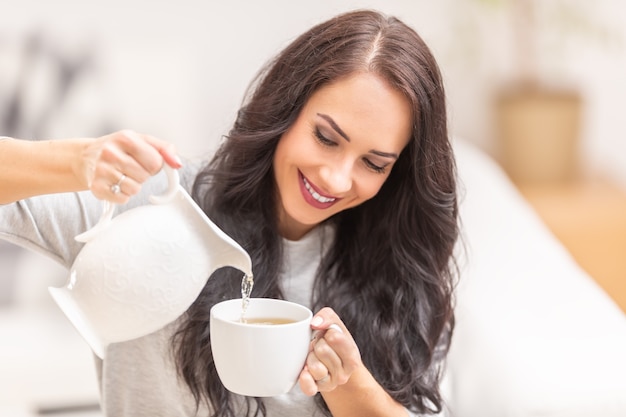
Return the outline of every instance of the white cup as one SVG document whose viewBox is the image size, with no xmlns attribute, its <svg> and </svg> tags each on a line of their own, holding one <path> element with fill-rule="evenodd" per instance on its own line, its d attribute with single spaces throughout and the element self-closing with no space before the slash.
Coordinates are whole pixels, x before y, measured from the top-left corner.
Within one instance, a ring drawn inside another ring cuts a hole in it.
<svg viewBox="0 0 626 417">
<path fill-rule="evenodd" d="M 247 323 L 241 322 L 242 299 L 233 299 L 218 303 L 211 309 L 210 318 L 211 346 L 218 375 L 224 386 L 231 392 L 242 395 L 258 397 L 271 397 L 289 392 L 296 383 L 305 363 L 309 348 L 311 333 L 310 323 L 313 313 L 307 308 L 298 304 L 282 300 L 263 298 L 251 298 L 245 316 Z M 291 320 L 292 322 L 282 324 L 263 324 L 249 323 L 258 319 L 273 319 Z"/>
</svg>

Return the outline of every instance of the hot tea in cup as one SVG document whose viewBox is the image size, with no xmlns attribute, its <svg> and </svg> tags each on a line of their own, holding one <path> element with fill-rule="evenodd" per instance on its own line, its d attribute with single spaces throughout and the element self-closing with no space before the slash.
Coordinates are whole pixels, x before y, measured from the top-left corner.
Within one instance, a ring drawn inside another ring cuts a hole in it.
<svg viewBox="0 0 626 417">
<path fill-rule="evenodd" d="M 237 394 L 259 397 L 269 397 L 289 392 L 296 383 L 307 357 L 311 335 L 310 323 L 313 313 L 307 308 L 298 304 L 282 300 L 262 298 L 251 298 L 242 318 L 242 299 L 233 299 L 218 303 L 211 309 L 210 320 L 211 345 L 218 376 L 228 390 Z"/>
</svg>

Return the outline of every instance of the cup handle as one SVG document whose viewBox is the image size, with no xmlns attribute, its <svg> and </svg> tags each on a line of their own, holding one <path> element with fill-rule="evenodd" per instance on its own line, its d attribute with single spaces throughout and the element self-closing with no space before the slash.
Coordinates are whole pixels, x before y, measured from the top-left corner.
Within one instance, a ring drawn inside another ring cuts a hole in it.
<svg viewBox="0 0 626 417">
<path fill-rule="evenodd" d="M 79 242 L 87 242 L 94 238 L 100 231 L 106 228 L 111 221 L 117 205 L 108 201 L 103 201 L 103 211 L 100 218 L 95 226 L 88 230 L 76 236 L 75 240 Z M 162 195 L 152 195 L 148 198 L 150 202 L 157 205 L 169 203 L 175 196 L 178 190 L 180 179 L 178 171 L 172 168 L 168 165 L 164 163 L 163 168 L 167 176 L 168 182 L 168 188 Z"/>
</svg>

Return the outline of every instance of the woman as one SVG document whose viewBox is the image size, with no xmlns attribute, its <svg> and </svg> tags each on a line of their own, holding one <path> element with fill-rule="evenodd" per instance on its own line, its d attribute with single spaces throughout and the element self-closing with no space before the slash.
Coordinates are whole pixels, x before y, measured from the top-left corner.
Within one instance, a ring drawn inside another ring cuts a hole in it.
<svg viewBox="0 0 626 417">
<path fill-rule="evenodd" d="M 325 331 L 314 341 L 297 386 L 287 395 L 265 399 L 245 398 L 230 393 L 221 385 L 212 361 L 208 323 L 210 307 L 221 299 L 240 297 L 240 272 L 227 269 L 217 270 L 191 308 L 176 323 L 143 338 L 109 346 L 105 361 L 98 363 L 103 409 L 107 415 L 266 416 L 322 415 L 343 416 L 363 415 L 400 416 L 438 412 L 443 406 L 438 387 L 442 362 L 452 330 L 453 248 L 458 234 L 454 160 L 447 135 L 445 98 L 440 72 L 428 48 L 416 33 L 400 21 L 372 11 L 354 11 L 319 24 L 295 40 L 258 75 L 230 133 L 210 162 L 198 171 L 185 166 L 182 177 L 190 180 L 193 197 L 208 215 L 252 255 L 255 284 L 252 296 L 284 298 L 311 306 L 316 313 L 311 327 L 324 331 L 336 323 L 344 332 Z M 71 239 L 98 220 L 98 198 L 126 204 L 123 210 L 139 203 L 163 181 L 158 177 L 149 180 L 164 162 L 178 169 L 181 165 L 172 147 L 161 140 L 127 131 L 99 138 L 34 142 L 7 140 L 0 142 L 1 202 L 7 203 L 35 195 L 85 190 L 90 192 L 34 197 L 0 208 L 0 236 L 45 252 L 69 266 L 81 247 Z"/>
</svg>

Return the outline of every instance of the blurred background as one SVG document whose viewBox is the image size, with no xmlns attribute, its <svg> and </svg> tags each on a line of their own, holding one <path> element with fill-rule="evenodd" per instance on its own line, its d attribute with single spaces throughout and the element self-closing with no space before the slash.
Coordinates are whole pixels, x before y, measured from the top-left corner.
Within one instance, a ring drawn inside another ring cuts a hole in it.
<svg viewBox="0 0 626 417">
<path fill-rule="evenodd" d="M 579 262 L 626 311 L 626 136 L 623 124 L 623 105 L 626 95 L 626 3 L 621 0 L 391 0 L 315 2 L 308 4 L 286 0 L 177 1 L 119 0 L 96 1 L 58 0 L 53 2 L 3 0 L 0 4 L 0 135 L 34 140 L 99 135 L 128 127 L 174 142 L 184 157 L 197 160 L 209 157 L 233 120 L 249 81 L 265 61 L 308 27 L 337 13 L 356 8 L 375 8 L 397 16 L 416 29 L 431 47 L 440 64 L 447 88 L 451 133 L 476 145 L 498 161 L 533 207 Z M 0 415 L 23 416 L 45 414 L 98 416 L 96 380 L 89 351 L 49 299 L 46 287 L 63 285 L 67 271 L 47 260 L 0 241 Z"/>
</svg>

